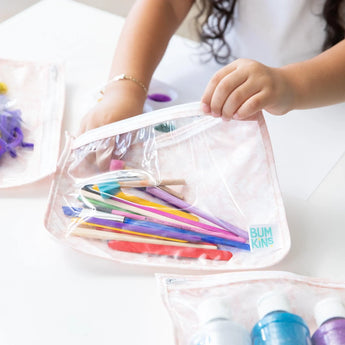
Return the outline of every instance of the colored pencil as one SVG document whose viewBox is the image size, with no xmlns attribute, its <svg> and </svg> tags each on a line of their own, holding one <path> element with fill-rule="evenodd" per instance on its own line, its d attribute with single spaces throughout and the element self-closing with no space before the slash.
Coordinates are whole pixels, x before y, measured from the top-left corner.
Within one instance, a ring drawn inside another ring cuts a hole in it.
<svg viewBox="0 0 345 345">
<path fill-rule="evenodd" d="M 110 199 L 102 199 L 97 191 L 92 191 L 92 193 L 84 190 L 80 190 L 82 195 L 88 198 L 93 198 L 97 200 L 102 200 L 102 201 L 119 208 L 132 212 L 164 221 L 174 223 L 178 226 L 183 226 L 187 224 L 197 228 L 200 228 L 217 232 L 218 231 L 227 233 L 227 231 L 223 229 L 216 228 L 207 224 L 197 222 L 184 218 L 174 215 L 163 212 L 163 211 L 141 205 L 138 205 L 128 201 L 119 198 L 113 197 Z M 239 242 L 245 242 L 242 240 L 235 239 Z"/>
<path fill-rule="evenodd" d="M 80 192 L 81 195 L 90 199 L 98 200 L 111 205 L 117 208 L 131 212 L 167 221 L 172 220 L 177 224 L 185 224 L 188 219 L 171 214 L 163 211 L 157 210 L 154 208 L 136 204 L 119 198 L 113 197 L 109 199 L 104 199 L 101 197 L 99 192 L 95 191 L 90 192 L 82 189 Z"/>
<path fill-rule="evenodd" d="M 170 239 L 179 239 L 194 243 L 203 242 L 219 245 L 223 245 L 230 246 L 246 250 L 250 250 L 250 246 L 247 244 L 234 241 L 214 236 L 194 232 L 178 228 L 155 223 L 144 221 L 140 221 L 129 219 L 125 219 L 121 222 L 116 221 L 109 219 L 104 219 L 95 217 L 91 217 L 84 221 L 81 218 L 81 223 L 92 224 L 100 227 L 104 226 L 133 231 L 138 233 L 142 233 L 166 237 Z"/>
<path fill-rule="evenodd" d="M 158 224 L 165 225 L 172 227 L 176 227 L 175 223 L 160 220 L 136 214 L 116 210 L 112 210 L 104 208 L 100 211 L 99 207 L 97 210 L 92 209 L 72 208 L 74 207 L 63 206 L 63 210 L 65 215 L 69 216 L 73 216 L 81 218 L 98 217 L 98 218 L 109 219 L 121 222 L 124 222 L 125 219 L 129 219 L 150 222 Z M 220 232 L 216 232 L 190 226 L 186 224 L 180 224 L 178 228 L 195 232 L 207 235 L 215 236 L 243 243 L 245 242 L 245 240 L 226 231 Z M 113 216 L 109 214 L 111 212 Z"/>
<path fill-rule="evenodd" d="M 120 191 L 117 191 L 119 192 L 110 195 L 109 194 L 107 198 L 111 198 L 111 196 L 124 200 L 125 200 L 138 205 L 148 206 L 152 208 L 161 210 L 165 212 L 173 214 L 178 216 L 196 221 L 199 221 L 198 217 L 187 212 L 182 211 L 178 209 L 172 208 L 168 206 L 160 204 L 132 195 L 124 193 Z M 95 188 L 94 186 L 93 190 L 99 192 L 99 191 L 96 186 Z"/>
<path fill-rule="evenodd" d="M 202 234 L 215 236 L 228 239 L 234 241 L 245 243 L 246 240 L 225 230 L 217 228 L 214 228 L 214 230 L 207 230 L 199 227 L 191 226 L 187 224 L 179 224 L 177 227 L 186 230 L 193 231 L 198 233 L 202 233 Z M 168 221 L 159 220 L 151 217 L 148 217 L 136 214 L 133 214 L 116 210 L 113 210 L 112 213 L 116 215 L 121 215 L 128 218 L 145 221 L 157 223 L 169 226 L 176 227 L 176 223 Z"/>
<path fill-rule="evenodd" d="M 203 211 L 196 207 L 156 187 L 148 187 L 144 190 L 148 193 L 178 208 L 187 210 L 192 213 L 197 215 L 206 220 L 212 223 L 222 227 L 235 234 L 244 238 L 248 239 L 248 233 L 242 229 L 239 228 L 229 223 Z"/>
</svg>

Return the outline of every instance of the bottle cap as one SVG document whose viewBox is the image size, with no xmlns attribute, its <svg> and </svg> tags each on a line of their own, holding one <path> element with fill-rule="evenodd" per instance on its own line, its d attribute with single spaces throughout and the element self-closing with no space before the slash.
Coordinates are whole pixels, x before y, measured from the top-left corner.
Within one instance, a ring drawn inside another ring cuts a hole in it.
<svg viewBox="0 0 345 345">
<path fill-rule="evenodd" d="M 285 296 L 284 295 L 277 292 L 270 292 L 265 294 L 258 300 L 257 305 L 259 317 L 260 319 L 262 318 L 269 313 L 276 311 L 281 311 L 290 312 L 290 308 L 289 303 Z"/>
<path fill-rule="evenodd" d="M 324 323 L 326 321 L 330 319 L 338 317 L 345 318 L 345 308 L 340 299 L 335 297 L 331 297 L 324 299 L 317 303 L 314 309 L 314 314 L 318 327 Z"/>
<path fill-rule="evenodd" d="M 199 305 L 198 309 L 198 313 L 199 323 L 204 324 L 212 320 L 217 319 L 231 319 L 231 312 L 229 307 L 224 299 L 220 298 L 211 298 L 204 301 Z"/>
</svg>

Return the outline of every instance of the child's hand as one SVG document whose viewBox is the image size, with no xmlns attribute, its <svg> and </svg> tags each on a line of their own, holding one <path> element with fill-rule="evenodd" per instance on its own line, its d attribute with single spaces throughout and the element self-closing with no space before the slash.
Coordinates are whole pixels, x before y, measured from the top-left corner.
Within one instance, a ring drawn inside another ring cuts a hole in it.
<svg viewBox="0 0 345 345">
<path fill-rule="evenodd" d="M 286 76 L 284 69 L 268 67 L 255 61 L 246 59 L 238 59 L 218 71 L 212 78 L 208 84 L 201 101 L 203 104 L 203 109 L 206 113 L 210 113 L 217 118 L 221 116 L 224 120 L 237 119 L 245 119 L 258 112 L 264 109 L 269 112 L 276 115 L 283 115 L 292 109 L 294 94 L 293 89 Z"/>
<path fill-rule="evenodd" d="M 146 98 L 145 94 L 137 85 L 121 81 L 113 84 L 107 88 L 103 98 L 83 117 L 79 131 L 80 135 L 88 130 L 121 120 L 136 115 L 143 113 L 143 106 Z"/>
</svg>

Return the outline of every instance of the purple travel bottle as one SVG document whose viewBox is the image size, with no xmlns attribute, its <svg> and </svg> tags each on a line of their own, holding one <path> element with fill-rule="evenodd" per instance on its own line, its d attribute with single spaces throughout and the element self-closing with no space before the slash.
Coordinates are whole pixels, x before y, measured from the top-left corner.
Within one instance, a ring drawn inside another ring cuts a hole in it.
<svg viewBox="0 0 345 345">
<path fill-rule="evenodd" d="M 312 345 L 345 345 L 345 308 L 340 299 L 331 297 L 323 300 L 316 304 L 314 311 L 316 321 L 319 328 L 315 332 L 312 337 Z"/>
</svg>

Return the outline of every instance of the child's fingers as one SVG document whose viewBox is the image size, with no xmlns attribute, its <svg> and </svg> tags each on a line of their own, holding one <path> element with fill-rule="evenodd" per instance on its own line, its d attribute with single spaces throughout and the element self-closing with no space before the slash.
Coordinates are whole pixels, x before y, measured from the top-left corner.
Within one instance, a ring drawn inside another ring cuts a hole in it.
<svg viewBox="0 0 345 345">
<path fill-rule="evenodd" d="M 223 78 L 216 87 L 213 93 L 210 104 L 211 112 L 217 116 L 223 116 L 223 107 L 225 103 L 229 96 L 233 94 L 233 92 L 239 88 L 246 80 L 246 76 L 242 74 L 237 71 L 234 71 Z"/>
<path fill-rule="evenodd" d="M 234 118 L 242 120 L 247 118 L 264 109 L 266 102 L 265 98 L 266 100 L 265 93 L 262 91 L 253 95 L 244 102 L 238 109 Z"/>
<path fill-rule="evenodd" d="M 203 108 L 205 112 L 211 112 L 211 100 L 214 92 L 219 83 L 223 80 L 223 78 L 232 72 L 237 68 L 231 64 L 221 69 L 221 70 L 215 73 L 207 85 L 203 95 L 200 101 L 204 104 Z"/>
<path fill-rule="evenodd" d="M 242 105 L 255 94 L 260 90 L 255 84 L 251 83 L 245 82 L 237 88 L 229 95 L 224 104 L 222 111 L 222 118 L 225 120 L 230 120 Z"/>
</svg>

